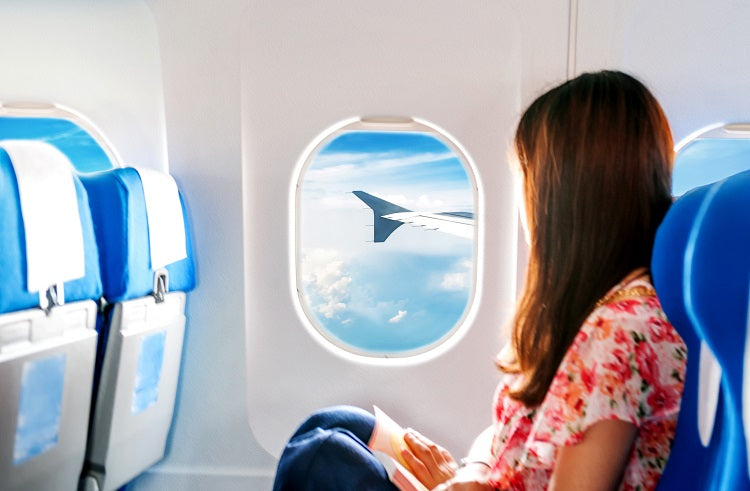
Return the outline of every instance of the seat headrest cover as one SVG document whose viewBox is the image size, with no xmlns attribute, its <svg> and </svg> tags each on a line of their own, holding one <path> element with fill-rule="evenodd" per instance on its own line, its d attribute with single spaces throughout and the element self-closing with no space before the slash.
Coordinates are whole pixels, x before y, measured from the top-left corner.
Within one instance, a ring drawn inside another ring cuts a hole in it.
<svg viewBox="0 0 750 491">
<path fill-rule="evenodd" d="M 23 215 L 21 208 L 18 185 L 14 168 L 7 151 L 0 147 L 0 252 L 0 313 L 4 313 L 39 307 L 39 293 L 30 292 L 28 287 L 27 254 Z M 88 299 L 98 299 L 102 293 L 98 255 L 86 192 L 78 178 L 73 175 L 72 179 L 76 196 L 77 210 L 83 242 L 84 256 L 84 277 L 64 282 L 65 301 L 70 302 Z M 55 205 L 50 203 L 51 210 L 46 211 L 54 217 Z"/>
<path fill-rule="evenodd" d="M 168 174 L 149 169 L 137 169 L 142 183 L 146 208 L 148 227 L 149 244 L 151 268 L 155 270 L 185 258 L 187 254 L 185 241 L 184 219 L 177 186 L 173 178 Z"/>
<path fill-rule="evenodd" d="M 24 226 L 27 268 L 27 290 L 32 293 L 46 291 L 49 286 L 84 277 L 85 271 L 83 239 L 73 176 L 73 168 L 66 156 L 52 145 L 40 141 L 24 140 L 0 140 L 0 146 L 7 152 L 14 168 Z"/>
<path fill-rule="evenodd" d="M 150 258 L 149 230 L 144 191 L 139 173 L 134 168 L 119 168 L 108 171 L 82 176 L 81 179 L 89 195 L 92 216 L 95 226 L 97 242 L 99 247 L 104 295 L 109 302 L 117 302 L 146 296 L 154 290 L 154 271 Z M 183 201 L 180 196 L 185 241 L 186 257 L 165 266 L 169 276 L 169 291 L 191 291 L 195 285 L 195 273 L 189 227 Z"/>
</svg>

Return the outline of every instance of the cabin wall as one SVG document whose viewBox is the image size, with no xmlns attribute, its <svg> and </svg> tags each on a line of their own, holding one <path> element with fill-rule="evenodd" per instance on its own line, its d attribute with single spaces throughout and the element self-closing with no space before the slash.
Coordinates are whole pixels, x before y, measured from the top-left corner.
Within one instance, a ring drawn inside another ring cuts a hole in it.
<svg viewBox="0 0 750 491">
<path fill-rule="evenodd" d="M 130 485 L 135 489 L 270 489 L 275 462 L 255 440 L 249 428 L 246 400 L 245 351 L 244 343 L 246 320 L 244 308 L 242 178 L 240 127 L 240 32 L 243 1 L 212 2 L 187 0 L 178 2 L 148 1 L 159 32 L 162 64 L 171 173 L 175 175 L 186 200 L 193 226 L 199 285 L 189 296 L 181 381 L 167 458 Z"/>
<path fill-rule="evenodd" d="M 0 37 L 0 102 L 37 102 L 56 103 L 71 108 L 87 117 L 109 138 L 126 164 L 167 170 L 166 136 L 164 121 L 164 96 L 157 30 L 151 13 L 144 2 L 139 0 L 124 2 L 113 0 L 96 1 L 72 0 L 63 2 L 48 0 L 0 3 L 0 17 L 4 21 Z"/>
<path fill-rule="evenodd" d="M 336 364 L 303 357 L 306 348 L 321 356 L 293 311 L 289 280 L 290 186 L 296 163 L 305 146 L 328 126 L 353 115 L 390 112 L 427 117 L 456 135 L 477 161 L 485 193 L 506 186 L 504 150 L 519 110 L 545 89 L 565 79 L 566 74 L 613 67 L 630 71 L 652 87 L 672 122 L 676 140 L 713 121 L 747 120 L 749 99 L 737 97 L 749 75 L 748 62 L 737 45 L 748 6 L 733 0 L 709 7 L 698 1 L 657 4 L 634 0 L 607 5 L 591 0 L 579 0 L 571 20 L 568 4 L 557 2 L 510 2 L 503 17 L 484 1 L 460 9 L 506 33 L 496 39 L 509 39 L 486 64 L 511 62 L 512 74 L 499 76 L 494 71 L 465 73 L 447 84 L 458 98 L 449 100 L 429 83 L 422 89 L 414 70 L 445 74 L 450 70 L 419 65 L 412 71 L 400 57 L 409 50 L 387 40 L 382 50 L 396 58 L 389 63 L 412 73 L 386 73 L 387 63 L 341 65 L 334 56 L 366 47 L 340 22 L 366 15 L 385 25 L 392 5 L 385 3 L 372 12 L 365 3 L 316 2 L 312 7 L 297 2 L 229 0 L 209 5 L 202 1 L 171 2 L 150 0 L 159 35 L 172 171 L 195 206 L 191 206 L 200 268 L 200 286 L 191 297 L 182 384 L 169 455 L 165 461 L 136 482 L 138 488 L 157 489 L 167 484 L 199 488 L 205 483 L 218 483 L 225 488 L 269 488 L 284 429 L 322 402 L 375 402 L 393 404 L 396 417 L 408 419 L 425 408 L 372 393 L 365 395 L 357 388 L 368 369 L 355 366 L 336 372 Z M 504 307 L 477 317 L 477 325 L 467 336 L 466 352 L 456 353 L 459 366 L 479 340 L 494 339 L 497 326 L 507 317 L 511 293 L 501 285 L 502 266 L 489 256 L 512 253 L 512 246 L 486 247 L 485 290 L 498 293 L 498 299 L 482 298 L 484 307 L 494 300 Z M 424 430 L 439 440 L 447 440 L 458 453 L 463 442 L 441 418 L 466 418 L 460 410 L 445 410 Z M 297 393 L 295 371 L 320 380 L 335 373 L 343 388 Z M 412 16 L 431 8 L 450 9 L 450 2 L 416 2 L 404 15 L 420 29 L 444 18 L 428 13 L 421 23 Z M 491 84 L 512 79 L 517 99 L 511 108 L 501 108 Z M 490 199 L 486 205 L 488 222 L 507 221 L 496 213 L 509 202 Z M 294 333 L 289 352 L 275 345 L 274 329 Z M 570 23 L 576 27 L 573 52 L 568 51 Z M 482 414 L 490 393 L 474 403 Z M 426 366 L 412 368 L 423 380 L 429 372 Z M 389 99 L 382 96 L 385 88 L 401 93 Z M 306 372 L 310 366 L 322 368 L 324 375 Z M 331 39 L 342 39 L 349 45 L 340 49 Z M 477 351 L 488 354 L 495 348 L 485 345 Z M 474 31 L 466 26 L 462 33 L 470 39 Z M 431 386 L 419 395 L 440 390 Z M 476 81 L 489 75 L 486 86 Z M 292 372 L 277 373 L 286 365 Z M 478 383 L 490 387 L 490 378 Z M 504 58 L 509 49 L 517 55 Z M 495 165 L 497 174 L 486 171 Z"/>
<path fill-rule="evenodd" d="M 494 3 L 416 2 L 404 13 L 402 3 L 320 2 L 307 6 L 294 2 L 264 2 L 233 0 L 209 4 L 195 0 L 180 2 L 148 1 L 157 26 L 163 74 L 170 167 L 185 194 L 194 228 L 200 283 L 188 302 L 188 322 L 181 385 L 168 457 L 134 483 L 134 489 L 186 488 L 269 489 L 280 447 L 304 414 L 324 404 L 379 402 L 461 454 L 472 436 L 490 421 L 490 401 L 496 378 L 490 359 L 500 345 L 499 328 L 511 311 L 515 287 L 515 222 L 505 149 L 520 106 L 551 82 L 565 79 L 568 5 L 547 6 L 544 2 L 513 2 L 502 8 Z M 403 395 L 405 385 L 389 395 L 381 382 L 392 383 L 407 371 L 347 363 L 317 345 L 303 327 L 294 307 L 288 249 L 292 236 L 290 189 L 298 159 L 308 143 L 329 126 L 347 117 L 370 114 L 392 114 L 424 117 L 454 134 L 474 158 L 487 200 L 486 221 L 506 228 L 487 232 L 479 313 L 460 346 L 444 357 L 442 369 L 431 371 L 427 363 L 409 368 L 414 395 Z M 377 39 L 379 58 L 359 61 L 351 54 L 368 46 L 354 36 L 356 25 L 370 34 L 403 35 L 405 39 Z M 420 60 L 414 42 L 426 49 L 422 35 L 440 33 L 446 18 L 455 19 L 453 31 L 437 41 L 428 59 Z M 423 383 L 436 377 L 448 377 L 447 390 Z M 430 405 L 448 399 L 448 409 L 429 412 Z M 347 65 L 336 60 L 343 51 L 350 54 Z M 466 372 L 478 375 L 468 383 Z M 333 39 L 346 40 L 343 49 Z M 313 383 L 304 389 L 305 376 Z"/>
<path fill-rule="evenodd" d="M 750 98 L 744 96 L 750 76 L 746 28 L 750 5 L 742 0 L 716 2 L 627 0 L 622 2 L 525 0 L 459 2 L 444 0 L 317 2 L 241 0 L 32 1 L 0 3 L 4 27 L 0 35 L 0 101 L 43 101 L 60 103 L 85 115 L 108 136 L 126 163 L 170 170 L 181 186 L 193 227 L 199 285 L 189 296 L 181 385 L 166 459 L 132 483 L 132 489 L 270 489 L 279 449 L 295 424 L 314 408 L 333 403 L 380 404 L 404 423 L 418 428 L 460 454 L 471 436 L 490 421 L 490 398 L 497 378 L 490 361 L 502 340 L 498 329 L 510 316 L 516 291 L 518 241 L 506 149 L 520 110 L 544 90 L 564 80 L 567 74 L 606 68 L 625 69 L 643 80 L 663 103 L 677 140 L 711 123 L 750 120 Z M 293 181 L 303 149 L 326 128 L 350 117 L 375 114 L 420 116 L 445 129 L 463 144 L 474 161 L 483 197 L 478 211 L 482 217 L 480 287 L 468 330 L 448 351 L 413 365 L 378 366 L 341 358 L 311 339 L 295 306 L 290 244 L 293 239 Z"/>
<path fill-rule="evenodd" d="M 414 1 L 406 9 L 401 1 L 309 4 L 268 8 L 251 3 L 242 37 L 243 155 L 245 195 L 246 293 L 250 425 L 262 446 L 277 457 L 291 429 L 316 408 L 343 403 L 369 408 L 376 403 L 405 424 L 414 426 L 460 454 L 478 432 L 490 422 L 490 403 L 497 377 L 491 359 L 500 346 L 499 327 L 512 311 L 515 289 L 515 223 L 510 172 L 505 160 L 505 146 L 521 103 L 521 46 L 518 13 L 502 4 Z M 293 204 L 298 166 L 305 149 L 323 130 L 348 118 L 372 115 L 416 116 L 440 126 L 464 146 L 474 162 L 480 197 L 478 212 L 481 229 L 479 237 L 479 288 L 462 337 L 438 355 L 379 363 L 342 356 L 308 334 L 304 324 L 309 322 L 297 308 L 294 258 L 289 249 L 295 238 Z M 423 383 L 436 378 L 443 380 L 442 388 Z M 466 423 L 446 432 L 459 419 Z M 466 373 L 472 373 L 472 384 L 466 384 Z"/>
<path fill-rule="evenodd" d="M 645 0 L 629 0 L 625 2 L 599 2 L 595 0 L 579 0 L 576 72 L 608 68 L 617 68 L 634 74 L 650 87 L 663 106 L 672 126 L 676 143 L 694 132 L 714 123 L 742 122 L 750 120 L 750 97 L 746 97 L 750 76 L 747 25 L 750 18 L 750 3 L 740 0 L 728 0 L 708 3 L 700 0 L 653 2 Z"/>
<path fill-rule="evenodd" d="M 611 67 L 631 71 L 653 88 L 672 122 L 677 140 L 714 121 L 748 120 L 750 99 L 741 96 L 750 71 L 741 40 L 748 7 L 744 1 L 730 0 L 709 6 L 697 0 L 658 3 L 636 0 L 607 4 L 593 0 L 570 1 L 456 2 L 412 1 L 405 10 L 403 2 L 316 2 L 225 0 L 220 2 L 148 0 L 158 35 L 163 90 L 150 95 L 147 113 L 165 108 L 170 167 L 184 191 L 194 226 L 200 284 L 188 301 L 188 326 L 179 399 L 167 459 L 133 483 L 135 489 L 181 488 L 270 489 L 279 448 L 294 422 L 321 403 L 374 401 L 392 407 L 395 414 L 461 453 L 467 435 L 484 423 L 494 375 L 465 360 L 491 355 L 495 348 L 487 339 L 499 341 L 496 328 L 509 316 L 513 293 L 514 244 L 489 231 L 484 240 L 483 293 L 470 331 L 453 351 L 445 355 L 460 372 L 460 381 L 446 368 L 433 371 L 428 363 L 410 368 L 414 380 L 450 379 L 449 384 L 430 384 L 416 393 L 420 400 L 361 388 L 376 379 L 390 384 L 404 372 L 389 367 L 380 375 L 370 368 L 341 361 L 311 341 L 294 310 L 288 249 L 292 234 L 290 188 L 297 162 L 306 145 L 328 126 L 348 117 L 376 112 L 422 116 L 447 129 L 465 145 L 476 163 L 485 194 L 510 193 L 504 150 L 519 110 L 545 89 L 565 79 L 566 74 Z M 440 45 L 450 63 L 470 69 L 453 73 L 450 66 L 407 61 L 415 42 L 447 18 L 455 21 L 454 40 Z M 513 224 L 510 199 L 493 195 L 485 202 L 486 223 Z M 364 31 L 383 45 L 374 52 L 392 57 L 363 63 L 351 54 L 368 46 L 358 35 Z M 430 412 L 430 404 L 459 395 L 468 411 L 456 406 Z M 300 390 L 301 373 L 319 385 L 323 381 L 341 388 Z M 448 77 L 421 86 L 420 73 Z M 278 332 L 288 333 L 286 347 L 279 345 Z M 413 415 L 430 414 L 423 428 Z M 154 58 L 153 39 L 149 43 L 147 60 Z M 404 35 L 405 45 L 385 36 Z M 471 421 L 457 432 L 455 420 Z M 89 108 L 71 100 L 70 104 L 87 113 Z M 473 384 L 479 388 L 469 394 L 462 386 Z M 154 27 L 145 26 L 146 40 Z M 115 144 L 123 150 L 132 143 Z M 576 43 L 569 53 L 569 38 Z"/>
</svg>

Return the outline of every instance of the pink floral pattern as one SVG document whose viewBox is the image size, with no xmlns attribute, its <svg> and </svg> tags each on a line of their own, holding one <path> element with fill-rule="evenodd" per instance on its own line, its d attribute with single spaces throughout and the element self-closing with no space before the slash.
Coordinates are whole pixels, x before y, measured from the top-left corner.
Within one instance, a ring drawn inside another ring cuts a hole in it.
<svg viewBox="0 0 750 491">
<path fill-rule="evenodd" d="M 670 452 L 678 415 L 687 361 L 686 346 L 665 316 L 656 297 L 625 299 L 599 307 L 587 318 L 563 359 L 545 398 L 538 407 L 530 408 L 509 397 L 510 389 L 517 380 L 516 375 L 504 375 L 496 394 L 494 421 L 496 428 L 492 448 L 496 460 L 491 473 L 491 482 L 497 489 L 524 490 L 546 490 L 553 471 L 557 453 L 562 446 L 580 443 L 587 428 L 600 421 L 615 419 L 633 423 L 639 430 L 624 473 L 621 490 L 655 490 Z M 649 284 L 641 279 L 619 286 L 614 289 Z"/>
</svg>

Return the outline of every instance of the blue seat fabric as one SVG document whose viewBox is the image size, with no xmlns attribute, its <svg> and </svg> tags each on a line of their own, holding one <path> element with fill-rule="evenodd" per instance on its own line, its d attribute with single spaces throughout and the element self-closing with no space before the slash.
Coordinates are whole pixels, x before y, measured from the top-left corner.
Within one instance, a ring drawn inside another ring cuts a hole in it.
<svg viewBox="0 0 750 491">
<path fill-rule="evenodd" d="M 10 159 L 6 151 L 0 148 L 0 252 L 0 314 L 33 308 L 39 306 L 39 294 L 27 292 L 27 266 L 24 228 L 15 173 Z M 98 299 L 102 293 L 102 285 L 100 277 L 98 253 L 86 191 L 77 177 L 73 176 L 78 198 L 78 209 L 82 226 L 85 260 L 85 277 L 64 283 L 65 302 L 71 302 L 89 299 Z M 50 204 L 50 213 L 54 213 L 54 204 Z"/>
<path fill-rule="evenodd" d="M 687 346 L 688 354 L 688 364 L 680 414 L 671 455 L 660 481 L 658 489 L 685 489 L 688 482 L 697 489 L 705 489 L 714 478 L 704 470 L 712 464 L 706 461 L 715 455 L 719 439 L 714 435 L 708 449 L 704 449 L 700 441 L 697 424 L 698 404 L 698 357 L 701 341 L 693 328 L 685 308 L 683 287 L 684 277 L 684 258 L 689 236 L 696 216 L 710 186 L 704 186 L 690 191 L 674 203 L 658 230 L 653 251 L 651 268 L 653 281 L 663 308 L 669 320 L 675 327 Z M 688 465 L 697 455 L 703 459 L 702 466 Z"/>
<path fill-rule="evenodd" d="M 92 216 L 99 248 L 104 298 L 111 303 L 147 296 L 153 291 L 154 272 L 150 264 L 148 226 L 143 189 L 138 171 L 131 168 L 119 168 L 80 177 L 92 203 Z M 188 221 L 185 219 L 187 258 L 166 266 L 169 276 L 169 291 L 191 291 L 195 286 L 195 269 Z M 184 215 L 187 216 L 184 203 L 180 197 Z"/>
<path fill-rule="evenodd" d="M 744 430 L 742 419 L 742 393 L 745 340 L 748 323 L 748 303 L 750 276 L 750 170 L 713 184 L 695 189 L 676 201 L 665 218 L 657 234 L 652 263 L 652 272 L 655 286 L 667 316 L 686 342 L 688 349 L 688 367 L 681 409 L 672 452 L 658 489 L 733 490 L 750 489 Z M 706 342 L 723 370 L 717 412 L 710 441 L 706 448 L 700 443 L 698 429 L 698 385 L 701 342 Z"/>
</svg>

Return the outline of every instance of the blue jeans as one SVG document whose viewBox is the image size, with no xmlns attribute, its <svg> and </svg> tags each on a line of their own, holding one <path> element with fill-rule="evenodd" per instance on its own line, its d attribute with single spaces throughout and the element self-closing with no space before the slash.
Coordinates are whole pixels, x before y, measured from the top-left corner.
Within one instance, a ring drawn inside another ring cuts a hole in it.
<svg viewBox="0 0 750 491">
<path fill-rule="evenodd" d="M 310 416 L 298 429 L 285 447 L 277 468 L 273 491 L 297 491 L 301 490 L 318 491 L 328 490 L 335 491 L 397 491 L 394 485 L 390 482 L 383 466 L 366 447 L 375 425 L 375 417 L 368 412 L 358 408 L 347 406 L 336 406 L 319 411 Z"/>
</svg>

